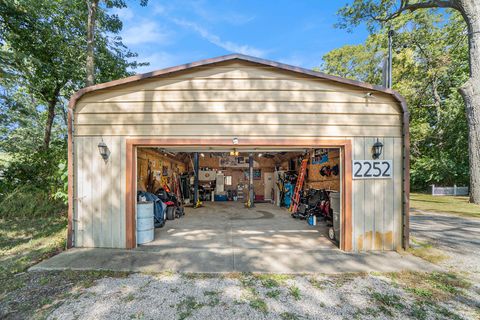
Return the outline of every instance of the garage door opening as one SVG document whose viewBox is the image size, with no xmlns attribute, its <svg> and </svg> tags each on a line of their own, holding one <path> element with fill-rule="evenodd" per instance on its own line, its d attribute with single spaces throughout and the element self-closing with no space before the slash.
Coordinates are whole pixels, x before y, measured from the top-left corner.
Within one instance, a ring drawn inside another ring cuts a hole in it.
<svg viewBox="0 0 480 320">
<path fill-rule="evenodd" d="M 343 181 L 342 148 L 269 148 L 171 147 L 153 146 L 136 146 L 136 167 L 134 180 L 136 184 L 136 229 L 135 237 L 138 250 L 161 250 L 174 247 L 221 249 L 232 247 L 252 249 L 333 249 L 342 245 L 342 191 Z"/>
</svg>

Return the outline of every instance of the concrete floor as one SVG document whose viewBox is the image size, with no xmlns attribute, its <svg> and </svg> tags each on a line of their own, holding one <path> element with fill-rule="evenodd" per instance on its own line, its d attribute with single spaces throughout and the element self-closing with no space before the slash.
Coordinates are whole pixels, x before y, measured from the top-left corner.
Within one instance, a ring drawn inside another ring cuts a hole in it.
<svg viewBox="0 0 480 320">
<path fill-rule="evenodd" d="M 279 273 L 319 273 L 368 272 L 372 271 L 387 272 L 406 270 L 436 270 L 436 267 L 418 258 L 393 252 L 379 252 L 350 254 L 340 251 L 326 236 L 326 227 L 321 224 L 314 227 L 310 226 L 304 221 L 292 219 L 287 211 L 268 204 L 257 204 L 254 209 L 245 209 L 242 203 L 228 202 L 205 203 L 204 207 L 197 209 L 188 208 L 184 217 L 173 221 L 168 221 L 165 227 L 156 230 L 156 240 L 132 250 L 89 248 L 71 249 L 36 265 L 30 270 L 62 270 L 66 269 L 87 270 L 107 270 L 145 272 L 177 271 L 182 272 L 256 272 Z"/>
<path fill-rule="evenodd" d="M 310 226 L 303 220 L 293 219 L 285 208 L 280 208 L 268 203 L 257 203 L 254 208 L 246 209 L 241 202 L 206 202 L 203 207 L 195 209 L 186 207 L 186 215 L 182 218 L 167 222 L 165 227 L 156 229 L 154 241 L 141 246 L 136 250 L 159 251 L 169 248 L 212 249 L 257 249 L 268 250 L 275 249 L 332 250 L 337 247 L 327 237 L 327 228 L 325 223 L 320 223 L 316 226 Z"/>
</svg>

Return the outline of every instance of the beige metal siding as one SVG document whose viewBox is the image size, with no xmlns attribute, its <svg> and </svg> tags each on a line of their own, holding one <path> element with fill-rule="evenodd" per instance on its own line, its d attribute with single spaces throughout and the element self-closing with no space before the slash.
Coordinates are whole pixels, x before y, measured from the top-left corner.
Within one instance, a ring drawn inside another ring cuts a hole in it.
<svg viewBox="0 0 480 320">
<path fill-rule="evenodd" d="M 74 215 L 75 247 L 106 247 L 121 248 L 125 247 L 125 210 L 124 205 L 125 199 L 124 195 L 125 187 L 125 139 L 118 137 L 102 137 L 110 151 L 109 161 L 104 162 L 99 154 L 97 146 L 101 139 L 100 137 L 76 137 L 74 142 L 76 155 L 76 164 L 75 168 L 76 188 L 74 203 L 75 210 Z"/>
<path fill-rule="evenodd" d="M 384 145 L 384 150 L 380 159 L 392 160 L 393 166 L 392 171 L 393 179 L 353 180 L 352 205 L 354 249 L 358 251 L 379 250 L 387 250 L 400 249 L 402 245 L 401 229 L 402 209 L 402 172 L 403 168 L 402 157 L 402 138 L 385 137 L 379 139 Z M 377 139 L 366 137 L 353 137 L 352 156 L 354 160 L 366 160 L 371 159 L 371 148 Z"/>
<path fill-rule="evenodd" d="M 78 101 L 75 126 L 77 135 L 88 136 L 108 135 L 125 136 L 214 136 L 218 135 L 255 136 L 328 136 L 332 137 L 353 136 L 401 136 L 401 113 L 399 105 L 391 96 L 381 93 L 375 93 L 370 99 L 366 95 L 367 91 L 353 86 L 342 85 L 268 67 L 255 67 L 248 63 L 232 63 L 215 67 L 199 68 L 167 78 L 160 78 L 100 91 L 83 97 Z"/>
<path fill-rule="evenodd" d="M 185 138 L 218 137 L 268 137 L 272 139 L 299 137 L 318 137 L 326 139 L 352 139 L 353 159 L 371 159 L 371 147 L 378 136 L 385 144 L 383 159 L 393 160 L 394 177 L 390 180 L 354 180 L 352 197 L 353 245 L 355 250 L 388 250 L 401 247 L 402 170 L 402 131 L 401 108 L 392 96 L 376 93 L 370 98 L 366 98 L 367 91 L 354 87 L 268 67 L 255 67 L 249 63 L 231 63 L 218 66 L 205 67 L 160 78 L 146 80 L 133 84 L 85 95 L 77 104 L 74 119 L 75 182 L 74 221 L 75 247 L 125 247 L 125 194 L 126 176 L 125 167 L 126 137 L 181 137 Z M 108 162 L 103 161 L 98 152 L 97 145 L 103 137 L 111 152 Z"/>
<path fill-rule="evenodd" d="M 179 101 L 153 101 L 121 103 L 85 102 L 80 101 L 77 106 L 76 111 L 79 114 L 126 114 L 150 114 L 155 113 L 166 114 L 193 113 L 197 114 L 234 113 L 254 113 L 261 114 L 265 113 L 329 114 L 366 114 L 373 115 L 377 114 L 394 115 L 400 115 L 397 104 L 391 103 L 374 103 L 369 102 L 356 104 L 343 102 L 306 102 L 270 101 L 262 102 L 260 106 L 258 101 L 228 101 L 228 103 L 218 103 L 195 101 L 191 102 Z"/>
<path fill-rule="evenodd" d="M 140 124 L 130 125 L 95 125 L 79 126 L 76 133 L 81 136 L 104 136 L 108 135 L 119 136 L 157 136 L 170 137 L 174 136 L 185 137 L 210 137 L 214 136 L 241 137 L 336 137 L 344 136 L 343 133 L 348 133 L 348 136 L 380 136 L 384 135 L 393 136 L 401 135 L 401 128 L 390 126 L 370 126 L 358 125 L 354 126 L 344 125 L 339 125 L 329 126 L 325 125 L 281 124 L 267 123 L 255 125 L 222 123 L 206 125 L 204 124 L 173 123 L 166 125 L 144 125 Z"/>
</svg>

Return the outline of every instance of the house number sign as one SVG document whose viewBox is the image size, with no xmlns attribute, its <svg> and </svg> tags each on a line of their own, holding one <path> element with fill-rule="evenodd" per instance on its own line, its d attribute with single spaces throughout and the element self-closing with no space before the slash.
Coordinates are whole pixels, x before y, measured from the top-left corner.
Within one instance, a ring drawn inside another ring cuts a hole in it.
<svg viewBox="0 0 480 320">
<path fill-rule="evenodd" d="M 392 160 L 353 160 L 353 167 L 352 169 L 353 179 L 392 179 Z"/>
</svg>

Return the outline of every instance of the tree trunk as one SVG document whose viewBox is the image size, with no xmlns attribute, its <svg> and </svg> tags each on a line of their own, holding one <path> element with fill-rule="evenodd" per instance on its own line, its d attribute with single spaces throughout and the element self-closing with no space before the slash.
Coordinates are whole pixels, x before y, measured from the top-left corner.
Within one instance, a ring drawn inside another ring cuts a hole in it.
<svg viewBox="0 0 480 320">
<path fill-rule="evenodd" d="M 43 149 L 48 151 L 49 147 L 51 138 L 51 133 L 54 120 L 55 116 L 55 109 L 57 101 L 57 96 L 55 96 L 55 98 L 48 102 L 48 111 L 46 124 L 44 134 L 44 140 Z"/>
<path fill-rule="evenodd" d="M 460 88 L 460 92 L 464 100 L 469 130 L 469 151 L 470 173 L 470 202 L 480 204 L 480 2 L 469 0 L 460 0 L 462 7 L 462 13 L 468 26 L 468 31 L 470 63 L 470 78 L 464 86 Z"/>
<path fill-rule="evenodd" d="M 95 76 L 94 51 L 96 16 L 98 5 L 99 0 L 86 0 L 88 9 L 87 30 L 87 46 L 86 69 L 86 87 L 94 85 L 95 80 L 94 76 Z"/>
</svg>

